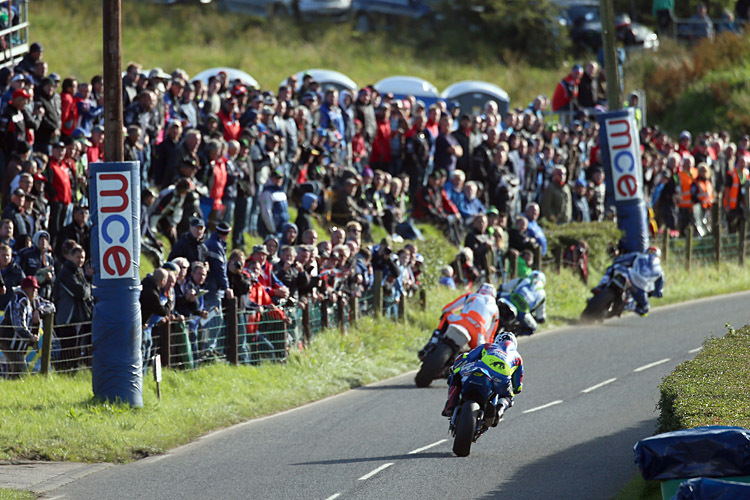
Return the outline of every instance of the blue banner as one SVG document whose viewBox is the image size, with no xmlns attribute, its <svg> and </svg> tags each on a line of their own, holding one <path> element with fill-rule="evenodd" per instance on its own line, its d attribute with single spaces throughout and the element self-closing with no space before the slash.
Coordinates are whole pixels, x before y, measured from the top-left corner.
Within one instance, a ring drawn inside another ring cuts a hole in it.
<svg viewBox="0 0 750 500">
<path fill-rule="evenodd" d="M 141 315 L 139 299 L 140 295 L 140 168 L 138 162 L 122 162 L 118 163 L 94 163 L 89 165 L 90 180 L 89 193 L 92 221 L 91 248 L 94 271 L 93 290 L 95 301 L 92 325 L 93 356 L 92 365 L 92 382 L 94 395 L 103 400 L 124 402 L 134 407 L 142 407 Z"/>
<path fill-rule="evenodd" d="M 614 205 L 616 209 L 618 226 L 624 233 L 621 243 L 622 251 L 627 252 L 645 252 L 649 244 L 647 207 L 643 197 L 643 180 L 640 141 L 633 108 L 596 115 L 600 126 L 599 138 L 607 190 L 607 206 Z"/>
</svg>

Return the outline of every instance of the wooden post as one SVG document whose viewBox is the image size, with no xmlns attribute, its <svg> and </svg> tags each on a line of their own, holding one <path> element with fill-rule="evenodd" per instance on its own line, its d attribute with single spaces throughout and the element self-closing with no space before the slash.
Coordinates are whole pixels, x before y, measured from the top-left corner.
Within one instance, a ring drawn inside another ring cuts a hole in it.
<svg viewBox="0 0 750 500">
<path fill-rule="evenodd" d="M 373 296 L 373 308 L 375 317 L 380 317 L 382 314 L 382 307 L 383 303 L 382 290 L 383 272 L 380 270 L 376 270 L 374 273 Z"/>
<path fill-rule="evenodd" d="M 408 297 L 404 293 L 400 298 L 398 305 L 398 320 L 401 322 L 406 322 L 407 304 Z"/>
<path fill-rule="evenodd" d="M 43 333 L 41 359 L 40 373 L 47 374 L 50 372 L 51 356 L 51 345 L 53 333 L 53 324 L 54 314 L 45 314 L 42 318 L 42 325 Z"/>
<path fill-rule="evenodd" d="M 360 315 L 359 304 L 359 298 L 355 296 L 352 296 L 349 301 L 350 311 L 350 322 L 355 325 L 359 320 Z"/>
<path fill-rule="evenodd" d="M 740 220 L 739 233 L 739 262 L 741 266 L 744 266 L 745 261 L 746 237 L 746 222 L 744 218 Z"/>
<path fill-rule="evenodd" d="M 105 152 L 104 159 L 109 162 L 120 162 L 124 160 L 123 124 L 122 82 L 121 29 L 121 0 L 103 0 L 103 36 L 104 116 L 105 139 L 104 144 Z"/>
<path fill-rule="evenodd" d="M 483 262 L 482 262 L 485 272 L 485 279 L 487 283 L 493 283 L 492 276 L 492 251 L 490 250 L 485 252 Z"/>
<path fill-rule="evenodd" d="M 509 280 L 515 279 L 517 275 L 518 256 L 516 252 L 511 252 L 509 255 Z"/>
<path fill-rule="evenodd" d="M 720 198 L 712 207 L 712 221 L 713 229 L 712 229 L 714 241 L 714 257 L 717 264 L 720 262 L 721 254 L 721 229 L 719 209 L 720 203 Z"/>
<path fill-rule="evenodd" d="M 339 297 L 337 303 L 337 310 L 338 322 L 341 333 L 344 336 L 347 332 L 346 309 L 346 302 L 343 297 Z"/>
<path fill-rule="evenodd" d="M 691 265 L 692 256 L 693 250 L 693 230 L 691 225 L 688 229 L 686 240 L 686 269 L 689 270 Z"/>
<path fill-rule="evenodd" d="M 225 322 L 225 350 L 227 362 L 233 365 L 239 366 L 238 339 L 238 323 L 237 298 L 223 298 L 223 304 L 226 309 Z"/>
<path fill-rule="evenodd" d="M 555 268 L 558 275 L 561 271 L 563 262 L 563 246 L 561 245 L 556 247 L 555 247 L 554 251 L 555 263 Z"/>
<path fill-rule="evenodd" d="M 419 289 L 419 293 L 420 307 L 422 311 L 425 311 L 427 306 L 427 296 L 425 288 L 424 289 L 423 287 Z"/>
<path fill-rule="evenodd" d="M 667 263 L 669 255 L 669 245 L 670 239 L 669 232 L 669 228 L 665 226 L 663 234 L 662 251 L 662 262 Z"/>
<path fill-rule="evenodd" d="M 327 329 L 329 326 L 329 309 L 328 307 L 329 303 L 328 299 L 321 302 L 321 329 Z"/>
<path fill-rule="evenodd" d="M 534 250 L 534 265 L 531 267 L 535 270 L 537 270 L 541 271 L 542 269 L 542 251 L 541 246 L 537 246 Z"/>
<path fill-rule="evenodd" d="M 309 346 L 311 337 L 311 326 L 310 309 L 313 305 L 309 302 L 302 308 L 302 327 L 304 344 Z"/>
<path fill-rule="evenodd" d="M 158 333 L 159 343 L 159 355 L 161 355 L 162 365 L 168 368 L 171 366 L 170 358 L 171 359 L 171 322 L 166 322 L 166 323 L 155 326 L 152 332 Z"/>
</svg>

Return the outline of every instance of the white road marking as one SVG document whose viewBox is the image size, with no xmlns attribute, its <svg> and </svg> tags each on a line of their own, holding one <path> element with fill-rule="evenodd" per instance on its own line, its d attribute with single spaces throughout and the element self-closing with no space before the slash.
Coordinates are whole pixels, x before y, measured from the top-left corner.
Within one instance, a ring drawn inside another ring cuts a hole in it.
<svg viewBox="0 0 750 500">
<path fill-rule="evenodd" d="M 372 477 L 383 470 L 395 464 L 393 463 L 386 463 L 367 474 L 366 474 L 358 479 L 361 480 L 366 480 Z"/>
<path fill-rule="evenodd" d="M 538 407 L 523 411 L 523 413 L 529 413 L 548 408 L 549 407 L 559 404 L 563 403 L 563 401 L 561 400 L 557 400 Z"/>
<path fill-rule="evenodd" d="M 326 500 L 334 500 L 340 496 L 342 494 L 340 493 L 336 493 L 327 498 Z"/>
<path fill-rule="evenodd" d="M 581 391 L 581 393 L 588 393 L 593 391 L 617 380 L 617 378 L 612 378 L 605 381 L 590 387 Z"/>
<path fill-rule="evenodd" d="M 416 454 L 431 448 L 439 445 L 447 441 L 447 439 L 443 439 L 441 440 L 426 446 L 416 449 L 412 451 L 408 452 L 408 454 Z"/>
<path fill-rule="evenodd" d="M 666 358 L 646 365 L 644 365 L 633 370 L 635 372 L 639 372 L 656 366 L 670 361 L 672 359 L 668 358 Z"/>
<path fill-rule="evenodd" d="M 688 351 L 690 354 L 698 352 L 702 350 L 702 347 L 699 347 Z"/>
</svg>

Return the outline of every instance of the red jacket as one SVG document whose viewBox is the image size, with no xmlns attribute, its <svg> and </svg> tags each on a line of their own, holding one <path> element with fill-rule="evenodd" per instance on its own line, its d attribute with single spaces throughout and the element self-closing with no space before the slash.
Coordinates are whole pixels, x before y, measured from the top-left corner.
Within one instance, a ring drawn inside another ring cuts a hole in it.
<svg viewBox="0 0 750 500">
<path fill-rule="evenodd" d="M 71 136 L 74 129 L 76 128 L 78 119 L 78 114 L 74 96 L 69 93 L 65 92 L 61 94 L 61 132 L 67 136 Z"/>
<path fill-rule="evenodd" d="M 228 114 L 223 110 L 222 110 L 217 114 L 223 126 L 224 134 L 224 138 L 226 141 L 237 140 L 240 138 L 241 133 L 241 129 L 240 122 L 232 116 Z"/>
<path fill-rule="evenodd" d="M 55 202 L 60 202 L 64 204 L 68 204 L 72 203 L 72 191 L 68 166 L 58 163 L 54 158 L 50 158 L 49 165 L 49 169 L 52 177 L 51 181 L 55 192 L 55 196 L 49 200 Z"/>
<path fill-rule="evenodd" d="M 370 156 L 370 163 L 383 162 L 389 162 L 392 160 L 391 153 L 391 146 L 390 142 L 391 136 L 391 130 L 390 121 L 378 121 L 375 138 L 373 142 L 371 155 Z"/>
<path fill-rule="evenodd" d="M 209 196 L 214 200 L 213 209 L 218 210 L 222 205 L 222 200 L 227 181 L 227 175 L 226 164 L 224 158 L 218 158 L 213 162 L 212 179 L 210 185 L 210 191 Z"/>
<path fill-rule="evenodd" d="M 578 98 L 578 84 L 573 79 L 571 75 L 568 75 L 559 82 L 558 83 L 555 89 L 552 100 L 552 111 L 565 110 L 571 102 Z"/>
</svg>

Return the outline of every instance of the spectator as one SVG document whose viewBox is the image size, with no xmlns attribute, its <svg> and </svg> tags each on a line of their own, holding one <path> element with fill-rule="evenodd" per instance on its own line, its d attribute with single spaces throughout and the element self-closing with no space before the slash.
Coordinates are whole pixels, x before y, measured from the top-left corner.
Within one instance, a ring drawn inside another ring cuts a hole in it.
<svg viewBox="0 0 750 500">
<path fill-rule="evenodd" d="M 542 203 L 542 216 L 553 223 L 560 224 L 565 224 L 572 220 L 573 201 L 570 189 L 566 182 L 566 173 L 563 167 L 557 166 L 554 171 L 552 181 L 544 192 Z"/>
<path fill-rule="evenodd" d="M 174 302 L 167 288 L 167 284 L 170 278 L 169 271 L 163 268 L 158 268 L 151 274 L 145 277 L 141 283 L 142 288 L 140 298 L 142 325 L 142 347 L 141 347 L 144 377 L 147 373 L 148 366 L 151 361 L 152 339 L 152 331 L 153 327 L 166 321 L 173 310 Z"/>
<path fill-rule="evenodd" d="M 590 213 L 590 209 L 587 196 L 588 189 L 585 181 L 578 179 L 575 183 L 575 190 L 573 194 L 572 209 L 572 221 L 577 222 L 591 222 Z"/>
<path fill-rule="evenodd" d="M 81 360 L 90 367 L 91 345 L 91 322 L 93 311 L 93 300 L 91 292 L 91 285 L 85 275 L 83 268 L 86 258 L 86 251 L 78 245 L 74 245 L 70 252 L 57 277 L 53 289 L 53 300 L 57 308 L 57 312 L 55 316 L 55 332 L 60 341 L 60 353 L 56 365 L 57 370 L 68 370 L 75 369 Z"/>
<path fill-rule="evenodd" d="M 167 260 L 171 261 L 178 257 L 185 257 L 191 264 L 194 262 L 206 262 L 208 253 L 206 246 L 203 242 L 203 238 L 205 231 L 205 222 L 196 216 L 190 220 L 190 227 L 189 231 L 183 234 L 173 247 Z"/>
<path fill-rule="evenodd" d="M 708 14 L 708 10 L 705 4 L 702 3 L 698 5 L 696 13 L 690 19 L 691 32 L 690 35 L 691 40 L 696 41 L 705 38 L 710 40 L 714 40 L 714 30 L 713 23 Z"/>
<path fill-rule="evenodd" d="M 439 280 L 439 285 L 444 286 L 450 289 L 456 289 L 456 284 L 453 277 L 454 272 L 452 267 L 448 265 L 441 267 L 441 277 Z"/>
<path fill-rule="evenodd" d="M 286 194 L 283 188 L 284 178 L 283 170 L 278 169 L 274 169 L 259 198 L 260 208 L 260 218 L 261 222 L 258 226 L 260 235 L 264 237 L 270 235 L 278 235 L 281 231 L 282 226 L 289 221 L 288 203 Z"/>
<path fill-rule="evenodd" d="M 571 111 L 577 109 L 578 105 L 577 99 L 579 90 L 578 87 L 581 81 L 583 74 L 583 68 L 578 64 L 574 65 L 569 74 L 558 83 L 552 98 L 552 110 L 556 112 L 561 111 Z"/>
</svg>

